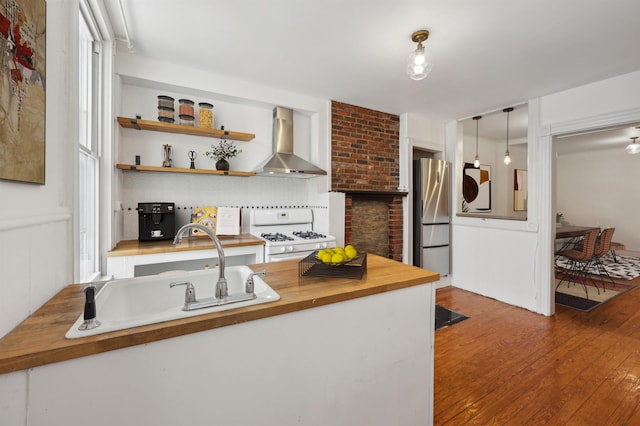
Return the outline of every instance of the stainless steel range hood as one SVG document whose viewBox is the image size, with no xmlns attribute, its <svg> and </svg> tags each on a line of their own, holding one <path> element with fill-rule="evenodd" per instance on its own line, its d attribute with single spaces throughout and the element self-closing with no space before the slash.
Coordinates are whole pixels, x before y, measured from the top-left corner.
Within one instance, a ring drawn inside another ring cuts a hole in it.
<svg viewBox="0 0 640 426">
<path fill-rule="evenodd" d="M 274 154 L 270 157 L 255 170 L 256 174 L 280 177 L 293 177 L 308 178 L 316 176 L 327 175 L 326 171 L 297 156 L 293 152 L 293 110 L 281 107 L 275 107 L 273 113 L 273 136 Z"/>
</svg>

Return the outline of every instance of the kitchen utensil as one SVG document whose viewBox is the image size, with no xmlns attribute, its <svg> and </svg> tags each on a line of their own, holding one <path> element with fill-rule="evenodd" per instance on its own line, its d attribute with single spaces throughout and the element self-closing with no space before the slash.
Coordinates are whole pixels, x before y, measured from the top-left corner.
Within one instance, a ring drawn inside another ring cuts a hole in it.
<svg viewBox="0 0 640 426">
<path fill-rule="evenodd" d="M 163 152 L 162 150 L 163 156 L 163 164 L 162 162 L 163 167 L 171 167 L 172 161 L 171 157 L 172 151 L 172 147 L 170 144 L 167 144 L 163 145 Z"/>
</svg>

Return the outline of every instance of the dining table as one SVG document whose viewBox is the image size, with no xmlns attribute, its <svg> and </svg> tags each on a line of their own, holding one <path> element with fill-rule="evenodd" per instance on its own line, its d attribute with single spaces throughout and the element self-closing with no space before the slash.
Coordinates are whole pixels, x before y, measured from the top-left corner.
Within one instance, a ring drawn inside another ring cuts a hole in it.
<svg viewBox="0 0 640 426">
<path fill-rule="evenodd" d="M 566 226 L 556 226 L 555 241 L 556 239 L 555 250 L 556 254 L 562 251 L 573 248 L 579 243 L 584 235 L 589 232 L 594 230 L 599 231 L 600 227 L 591 226 L 571 225 Z"/>
<path fill-rule="evenodd" d="M 574 238 L 584 236 L 588 232 L 595 230 L 600 230 L 600 227 L 589 226 L 585 226 L 572 225 L 568 226 L 557 226 L 556 229 L 555 239 Z"/>
</svg>

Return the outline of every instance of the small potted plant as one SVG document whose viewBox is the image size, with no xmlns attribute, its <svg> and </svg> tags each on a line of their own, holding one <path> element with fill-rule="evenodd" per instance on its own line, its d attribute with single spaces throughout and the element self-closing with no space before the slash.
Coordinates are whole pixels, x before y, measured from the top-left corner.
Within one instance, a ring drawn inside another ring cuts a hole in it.
<svg viewBox="0 0 640 426">
<path fill-rule="evenodd" d="M 563 213 L 556 213 L 556 224 L 557 226 L 561 226 L 562 224 L 562 220 L 564 217 Z"/>
<path fill-rule="evenodd" d="M 229 170 L 229 164 L 227 160 L 236 156 L 242 151 L 235 146 L 234 142 L 230 142 L 226 140 L 221 140 L 218 145 L 211 145 L 211 150 L 204 153 L 209 158 L 216 160 L 216 170 Z"/>
</svg>

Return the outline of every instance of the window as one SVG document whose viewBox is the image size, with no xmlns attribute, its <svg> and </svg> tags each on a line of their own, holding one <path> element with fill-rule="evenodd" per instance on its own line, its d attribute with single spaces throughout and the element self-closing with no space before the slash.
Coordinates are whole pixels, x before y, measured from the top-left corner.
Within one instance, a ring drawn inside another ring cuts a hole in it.
<svg viewBox="0 0 640 426">
<path fill-rule="evenodd" d="M 77 251 L 78 255 L 77 264 L 78 276 L 75 278 L 81 282 L 91 281 L 101 274 L 100 251 L 100 201 L 101 197 L 100 172 L 100 157 L 101 77 L 101 40 L 89 7 L 81 1 L 81 12 L 79 16 L 79 85 L 78 92 L 79 96 L 78 181 L 78 201 L 77 220 L 78 232 Z"/>
</svg>

